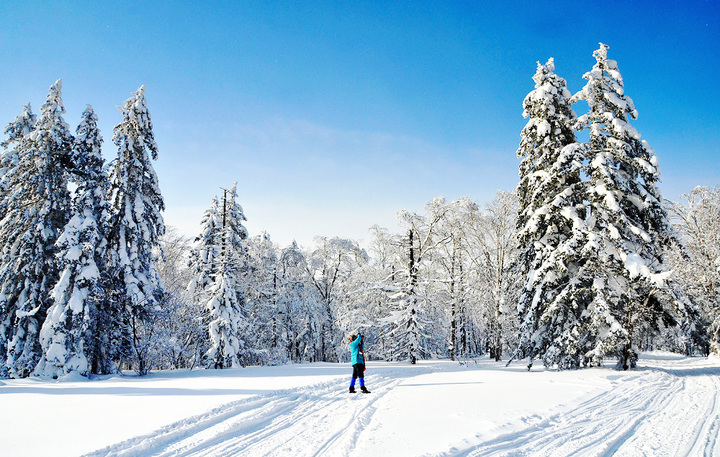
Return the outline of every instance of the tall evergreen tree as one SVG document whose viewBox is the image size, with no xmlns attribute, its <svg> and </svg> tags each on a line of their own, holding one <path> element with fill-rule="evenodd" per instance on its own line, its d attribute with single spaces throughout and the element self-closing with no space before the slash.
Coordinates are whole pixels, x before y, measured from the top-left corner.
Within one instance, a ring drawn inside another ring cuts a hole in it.
<svg viewBox="0 0 720 457">
<path fill-rule="evenodd" d="M 161 212 L 164 208 L 164 202 L 159 188 L 157 176 L 150 160 L 157 160 L 158 148 L 154 138 L 153 128 L 145 97 L 145 86 L 141 86 L 120 108 L 124 120 L 115 126 L 113 140 L 118 149 L 118 157 L 111 166 L 109 200 L 112 207 L 109 238 L 110 262 L 117 290 L 121 290 L 119 313 L 124 317 L 124 352 L 139 373 L 146 372 L 144 347 L 151 324 L 148 320 L 149 312 L 161 305 L 164 289 L 155 264 L 160 238 L 166 230 Z"/>
<path fill-rule="evenodd" d="M 243 223 L 246 219 L 241 206 L 237 201 L 236 182 L 230 190 L 224 190 L 223 197 L 218 207 L 221 225 L 215 240 L 215 248 L 219 254 L 217 258 L 217 269 L 212 284 L 207 291 L 208 300 L 206 304 L 208 315 L 208 325 L 211 347 L 207 354 L 209 366 L 215 368 L 235 367 L 246 364 L 252 357 L 252 351 L 247 343 L 249 330 L 244 276 L 247 271 L 247 249 L 245 245 L 248 233 Z"/>
<path fill-rule="evenodd" d="M 6 209 L 9 202 L 8 196 L 12 187 L 13 172 L 19 163 L 19 151 L 24 137 L 33 131 L 36 121 L 36 117 L 32 112 L 30 102 L 23 107 L 23 112 L 15 118 L 13 122 L 9 123 L 3 132 L 9 137 L 0 144 L 1 149 L 0 154 L 0 221 L 5 221 Z M 4 294 L 0 296 L 0 379 L 9 376 L 5 360 L 7 349 L 7 339 L 11 331 L 13 309 Z M 7 285 L 2 287 L 7 291 Z M 1 240 L 0 245 L 5 248 Z"/>
<path fill-rule="evenodd" d="M 55 256 L 57 249 L 55 242 L 69 218 L 70 197 L 68 189 L 67 170 L 71 157 L 73 138 L 62 116 L 65 112 L 61 96 L 62 82 L 58 81 L 50 87 L 47 100 L 42 107 L 34 130 L 21 137 L 17 146 L 17 165 L 9 170 L 4 178 L 7 188 L 3 218 L 0 228 L 0 339 L 5 359 L 5 366 L 2 375 L 25 377 L 34 369 L 42 353 L 39 341 L 39 332 L 50 304 L 50 291 L 57 281 L 58 273 Z M 28 108 L 26 119 L 31 119 Z"/>
<path fill-rule="evenodd" d="M 681 321 L 688 335 L 694 332 L 694 309 L 674 284 L 668 283 L 669 270 L 663 263 L 662 253 L 671 236 L 658 189 L 659 173 L 657 157 L 629 121 L 638 117 L 632 100 L 624 94 L 623 80 L 615 61 L 607 59 L 607 46 L 602 44 L 595 53 L 596 65 L 584 77 L 589 82 L 570 102 L 586 101 L 590 111 L 576 120 L 575 129 L 590 129 L 587 143 L 568 143 L 572 136 L 564 130 L 574 116 L 566 116 L 555 128 L 546 118 L 560 113 L 556 104 L 527 125 L 518 155 L 525 158 L 521 164 L 520 203 L 520 237 L 528 279 L 519 302 L 523 319 L 517 356 L 542 358 L 545 364 L 565 368 L 600 364 L 605 356 L 612 355 L 618 357 L 618 368 L 635 366 L 637 337 L 657 332 L 660 327 Z M 556 92 L 537 87 L 526 99 L 526 112 L 531 113 L 534 100 L 551 100 Z M 538 142 L 538 132 L 560 135 L 554 143 L 552 137 Z M 543 150 L 552 152 L 552 161 L 543 160 Z M 543 148 L 542 144 L 555 144 L 553 148 Z M 537 78 L 547 71 L 539 68 Z"/>
<path fill-rule="evenodd" d="M 618 357 L 618 366 L 626 369 L 635 365 L 637 357 L 634 338 L 637 329 L 663 316 L 671 315 L 676 305 L 673 294 L 666 282 L 669 272 L 663 264 L 662 251 L 670 236 L 667 217 L 657 185 L 660 172 L 656 155 L 629 121 L 638 117 L 632 98 L 625 95 L 623 81 L 616 62 L 607 58 L 608 45 L 602 44 L 594 53 L 596 63 L 591 71 L 583 75 L 588 84 L 573 97 L 573 101 L 586 100 L 590 111 L 578 119 L 578 128 L 589 128 L 590 138 L 585 148 L 587 157 L 585 173 L 587 177 L 585 214 L 588 236 L 583 252 L 593 272 L 592 301 L 589 307 L 589 331 L 591 335 L 585 348 L 591 365 L 599 364 L 604 356 L 611 354 Z"/>
<path fill-rule="evenodd" d="M 220 251 L 220 239 L 222 228 L 222 215 L 216 195 L 212 200 L 210 208 L 204 212 L 201 222 L 201 232 L 195 239 L 195 246 L 190 254 L 190 266 L 194 276 L 188 286 L 188 291 L 197 295 L 202 295 L 214 282 L 217 274 Z"/>
<path fill-rule="evenodd" d="M 585 285 L 577 280 L 583 263 L 579 250 L 584 243 L 585 232 L 581 214 L 584 195 L 584 187 L 581 179 L 584 159 L 582 145 L 577 144 L 573 126 L 577 117 L 571 107 L 571 98 L 564 79 L 554 74 L 554 60 L 550 59 L 545 65 L 539 63 L 534 77 L 535 89 L 528 94 L 523 103 L 524 116 L 530 119 L 521 134 L 521 142 L 516 155 L 522 159 L 520 166 L 520 181 L 517 188 L 519 204 L 517 225 L 519 230 L 518 239 L 521 251 L 519 267 L 526 281 L 519 298 L 519 310 L 521 321 L 518 349 L 514 357 L 534 359 L 540 356 L 546 365 L 558 365 L 566 368 L 579 366 L 584 360 L 583 352 L 576 348 L 585 307 L 586 296 L 583 292 Z"/>
<path fill-rule="evenodd" d="M 103 169 L 104 161 L 101 154 L 102 139 L 97 126 L 97 116 L 89 105 L 83 113 L 81 122 L 77 129 L 73 148 L 74 164 L 71 174 L 77 186 L 73 203 L 73 215 L 56 243 L 60 251 L 58 257 L 62 271 L 53 291 L 53 303 L 39 335 L 44 354 L 35 372 L 41 375 L 56 377 L 75 372 L 84 375 L 91 373 L 108 373 L 112 368 L 108 338 L 112 326 L 107 303 L 106 237 L 109 207 L 106 197 L 109 179 Z"/>
<path fill-rule="evenodd" d="M 428 355 L 433 345 L 428 343 L 428 328 L 430 321 L 426 315 L 430 314 L 427 297 L 427 285 L 429 278 L 422 275 L 424 266 L 441 244 L 446 240 L 440 232 L 441 224 L 451 208 L 443 197 L 436 197 L 426 205 L 426 216 L 404 211 L 399 213 L 400 222 L 407 227 L 407 236 L 404 243 L 403 264 L 398 267 L 397 285 L 391 284 L 386 289 L 391 301 L 389 321 L 391 327 L 388 333 L 392 340 L 393 346 L 390 350 L 394 359 L 404 359 L 413 364 Z"/>
<path fill-rule="evenodd" d="M 245 338 L 241 336 L 247 333 L 247 317 L 244 312 L 245 304 L 238 292 L 238 272 L 229 257 L 221 257 L 216 283 L 209 290 L 210 299 L 206 305 L 210 319 L 208 328 L 211 346 L 206 355 L 210 368 L 220 369 L 240 366 L 244 364 L 243 355 L 248 349 Z"/>
<path fill-rule="evenodd" d="M 186 289 L 200 309 L 202 333 L 202 341 L 199 341 L 199 362 L 204 362 L 206 354 L 210 347 L 210 336 L 209 332 L 210 314 L 206 306 L 210 299 L 210 294 L 216 282 L 220 265 L 220 252 L 222 225 L 222 215 L 217 196 L 214 196 L 209 207 L 203 215 L 201 222 L 201 232 L 194 240 L 194 247 L 190 250 L 189 263 L 189 268 L 191 272 L 191 277 Z"/>
<path fill-rule="evenodd" d="M 8 191 L 8 184 L 5 177 L 19 162 L 18 149 L 23 138 L 33 130 L 37 119 L 35 115 L 32 111 L 30 102 L 23 107 L 23 112 L 12 122 L 7 125 L 4 131 L 8 138 L 0 144 L 1 149 L 0 154 L 0 220 L 3 216 L 5 211 L 5 197 Z"/>
</svg>

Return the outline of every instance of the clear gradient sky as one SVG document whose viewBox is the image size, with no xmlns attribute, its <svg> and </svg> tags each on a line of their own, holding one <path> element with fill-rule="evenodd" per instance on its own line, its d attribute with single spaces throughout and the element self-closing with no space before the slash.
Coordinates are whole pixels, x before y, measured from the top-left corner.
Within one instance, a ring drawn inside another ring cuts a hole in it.
<svg viewBox="0 0 720 457">
<path fill-rule="evenodd" d="M 200 218 L 214 196 L 237 180 L 239 197 L 252 237 L 265 229 L 282 246 L 295 239 L 307 247 L 315 234 L 367 240 L 373 223 L 397 231 L 395 214 L 402 209 L 421 211 L 425 203 L 438 194 L 450 200 L 465 196 L 484 204 L 499 190 L 512 190 L 518 181 L 516 150 L 523 125 L 522 100 L 532 88 L 536 62 L 555 57 L 556 73 L 565 78 L 573 94 L 585 84 L 582 76 L 595 62 L 592 54 L 601 41 L 609 45 L 609 58 L 616 60 L 640 116 L 633 124 L 656 151 L 662 171 L 661 192 L 672 201 L 697 185 L 720 185 L 720 4 L 719 0 L 563 2 L 485 1 L 197 1 L 99 1 L 0 1 L 0 123 L 4 128 L 30 101 L 37 114 L 53 81 L 62 79 L 67 121 L 74 131 L 85 105 L 91 103 L 99 116 L 106 160 L 116 157 L 111 128 L 122 120 L 118 108 L 143 83 L 160 151 L 155 165 L 166 204 L 165 221 L 190 237 L 198 234 Z"/>
</svg>

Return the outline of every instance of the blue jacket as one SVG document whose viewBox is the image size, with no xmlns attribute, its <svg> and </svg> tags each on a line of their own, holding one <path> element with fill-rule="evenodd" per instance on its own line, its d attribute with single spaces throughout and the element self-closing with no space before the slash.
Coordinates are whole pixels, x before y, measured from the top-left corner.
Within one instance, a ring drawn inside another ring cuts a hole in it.
<svg viewBox="0 0 720 457">
<path fill-rule="evenodd" d="M 362 341 L 362 336 L 358 334 L 354 341 L 349 343 L 351 354 L 351 364 L 354 365 L 359 363 L 363 364 L 365 363 L 364 356 L 360 352 L 360 348 Z"/>
</svg>

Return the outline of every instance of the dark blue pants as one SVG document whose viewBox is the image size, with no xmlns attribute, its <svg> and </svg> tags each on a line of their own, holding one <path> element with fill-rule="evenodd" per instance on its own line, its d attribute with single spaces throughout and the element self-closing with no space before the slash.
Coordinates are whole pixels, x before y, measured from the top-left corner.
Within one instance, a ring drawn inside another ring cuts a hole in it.
<svg viewBox="0 0 720 457">
<path fill-rule="evenodd" d="M 356 380 L 356 378 L 360 378 L 360 387 L 364 386 L 364 375 L 365 365 L 361 363 L 360 363 L 353 365 L 353 370 L 351 382 L 351 387 L 354 387 Z"/>
</svg>

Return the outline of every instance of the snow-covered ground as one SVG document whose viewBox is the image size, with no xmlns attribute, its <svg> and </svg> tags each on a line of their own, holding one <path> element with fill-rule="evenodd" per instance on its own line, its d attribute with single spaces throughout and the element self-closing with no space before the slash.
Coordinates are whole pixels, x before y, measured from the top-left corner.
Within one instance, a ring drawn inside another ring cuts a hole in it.
<svg viewBox="0 0 720 457">
<path fill-rule="evenodd" d="M 720 455 L 720 359 L 689 358 L 663 353 L 643 354 L 637 371 L 619 372 L 606 368 L 566 371 L 526 370 L 521 362 L 507 367 L 485 359 L 462 364 L 445 361 L 422 362 L 414 366 L 408 364 L 371 362 L 366 375 L 371 394 L 347 394 L 350 366 L 331 364 L 310 364 L 217 371 L 211 370 L 160 372 L 143 378 L 114 376 L 100 381 L 67 380 L 51 382 L 31 379 L 0 382 L 0 456 L 78 455 L 167 456 L 389 456 L 594 455 L 651 456 Z"/>
</svg>

